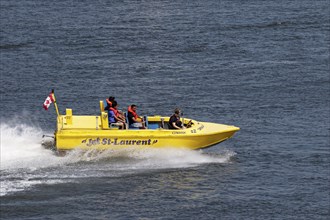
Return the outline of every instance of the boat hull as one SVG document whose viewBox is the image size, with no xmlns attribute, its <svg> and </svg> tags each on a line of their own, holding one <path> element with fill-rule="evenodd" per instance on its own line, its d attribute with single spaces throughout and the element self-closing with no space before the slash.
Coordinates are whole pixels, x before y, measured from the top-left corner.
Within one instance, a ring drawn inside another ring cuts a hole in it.
<svg viewBox="0 0 330 220">
<path fill-rule="evenodd" d="M 128 148 L 171 148 L 190 149 L 194 150 L 199 149 L 206 148 L 226 140 L 234 135 L 234 134 L 240 128 L 233 126 L 203 122 L 195 122 L 195 126 L 187 129 L 181 130 L 156 129 L 122 130 L 83 129 L 60 129 L 55 132 L 56 147 L 58 151 L 61 151 L 77 149 L 89 150 L 93 149 L 102 150 L 112 150 Z"/>
</svg>

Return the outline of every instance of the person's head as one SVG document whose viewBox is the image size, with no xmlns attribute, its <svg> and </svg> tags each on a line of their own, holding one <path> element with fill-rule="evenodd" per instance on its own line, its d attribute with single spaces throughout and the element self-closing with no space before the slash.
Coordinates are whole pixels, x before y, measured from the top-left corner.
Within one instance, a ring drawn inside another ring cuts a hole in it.
<svg viewBox="0 0 330 220">
<path fill-rule="evenodd" d="M 112 107 L 115 108 L 117 108 L 118 105 L 116 101 L 114 100 L 112 103 Z"/>
<path fill-rule="evenodd" d="M 136 111 L 137 110 L 137 106 L 133 104 L 132 106 L 131 104 L 131 109 L 132 111 Z"/>
<path fill-rule="evenodd" d="M 174 111 L 174 112 L 176 115 L 180 115 L 180 109 L 178 108 L 177 107 Z"/>
<path fill-rule="evenodd" d="M 112 102 L 115 100 L 115 97 L 110 96 L 108 100 Z"/>
</svg>

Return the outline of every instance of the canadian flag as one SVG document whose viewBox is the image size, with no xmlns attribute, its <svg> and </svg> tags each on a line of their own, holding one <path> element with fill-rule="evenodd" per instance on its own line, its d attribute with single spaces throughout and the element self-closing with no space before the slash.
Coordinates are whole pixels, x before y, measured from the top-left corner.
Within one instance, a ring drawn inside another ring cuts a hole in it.
<svg viewBox="0 0 330 220">
<path fill-rule="evenodd" d="M 46 99 L 43 105 L 43 107 L 45 110 L 49 110 L 48 109 L 50 105 L 50 104 L 54 102 L 53 93 L 50 93 L 48 97 Z"/>
</svg>

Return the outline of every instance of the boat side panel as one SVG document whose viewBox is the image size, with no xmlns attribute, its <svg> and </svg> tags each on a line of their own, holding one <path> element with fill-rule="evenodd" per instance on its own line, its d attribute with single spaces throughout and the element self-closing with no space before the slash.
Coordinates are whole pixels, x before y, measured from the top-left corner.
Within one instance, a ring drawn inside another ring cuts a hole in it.
<svg viewBox="0 0 330 220">
<path fill-rule="evenodd" d="M 155 148 L 166 148 L 170 147 L 175 148 L 198 149 L 207 147 L 223 141 L 231 137 L 236 131 L 225 132 L 218 134 L 205 135 L 201 136 L 193 135 L 168 134 L 158 135 L 149 131 L 149 135 L 137 135 L 133 133 L 130 135 L 125 135 L 113 132 L 106 133 L 84 132 L 79 133 L 75 132 L 63 131 L 56 133 L 56 146 L 58 150 L 71 150 L 77 148 L 88 150 L 89 149 L 97 149 L 101 150 L 106 149 L 118 149 L 130 147 Z"/>
</svg>

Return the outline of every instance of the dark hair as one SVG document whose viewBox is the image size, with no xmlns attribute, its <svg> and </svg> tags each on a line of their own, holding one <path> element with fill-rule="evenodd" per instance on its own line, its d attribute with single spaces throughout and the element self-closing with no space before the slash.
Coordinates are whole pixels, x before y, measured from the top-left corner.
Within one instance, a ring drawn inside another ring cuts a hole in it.
<svg viewBox="0 0 330 220">
<path fill-rule="evenodd" d="M 134 104 L 130 106 L 132 107 L 130 108 L 138 107 Z"/>
<path fill-rule="evenodd" d="M 117 106 L 117 102 L 114 100 L 112 103 L 112 107 L 116 107 Z"/>
<path fill-rule="evenodd" d="M 178 108 L 177 107 L 174 111 L 175 114 L 179 114 L 180 113 L 180 109 Z"/>
<path fill-rule="evenodd" d="M 110 96 L 108 100 L 112 102 L 115 100 L 115 97 Z"/>
</svg>

